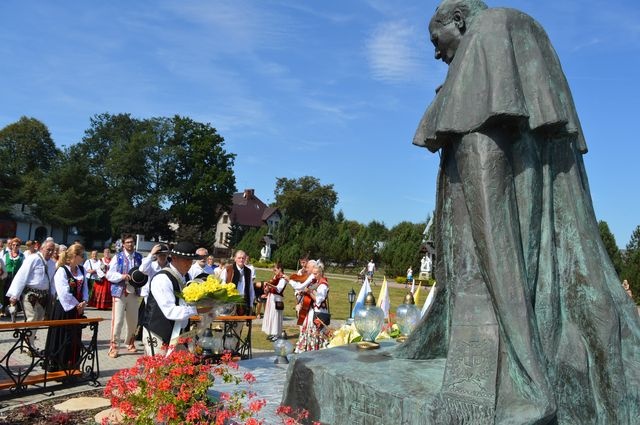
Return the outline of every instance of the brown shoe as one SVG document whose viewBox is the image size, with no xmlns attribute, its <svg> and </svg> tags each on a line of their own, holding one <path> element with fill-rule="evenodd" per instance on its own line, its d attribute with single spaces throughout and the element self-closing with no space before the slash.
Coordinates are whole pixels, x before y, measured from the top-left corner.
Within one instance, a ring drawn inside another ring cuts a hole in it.
<svg viewBox="0 0 640 425">
<path fill-rule="evenodd" d="M 114 347 L 111 347 L 108 352 L 108 356 L 111 358 L 116 358 L 119 356 L 118 349 Z"/>
</svg>

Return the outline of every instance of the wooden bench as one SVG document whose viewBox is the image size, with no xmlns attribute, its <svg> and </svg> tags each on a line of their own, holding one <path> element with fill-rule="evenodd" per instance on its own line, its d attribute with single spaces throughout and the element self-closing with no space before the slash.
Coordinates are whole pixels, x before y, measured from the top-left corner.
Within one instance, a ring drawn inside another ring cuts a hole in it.
<svg viewBox="0 0 640 425">
<path fill-rule="evenodd" d="M 7 323 L 0 323 L 0 390 L 8 390 L 8 394 L 0 394 L 0 399 L 24 393 L 30 387 L 35 387 L 41 390 L 47 388 L 48 383 L 55 382 L 60 385 L 89 382 L 98 387 L 99 368 L 97 344 L 98 336 L 98 325 L 102 318 L 84 318 L 80 319 Z M 88 328 L 91 336 L 87 339 L 81 337 L 78 363 L 65 368 L 60 365 L 53 365 L 55 354 L 46 349 L 40 350 L 33 346 L 31 341 L 36 331 L 45 334 L 51 327 L 74 326 L 82 329 Z M 47 370 L 47 365 L 52 365 L 59 370 L 51 371 Z"/>
</svg>

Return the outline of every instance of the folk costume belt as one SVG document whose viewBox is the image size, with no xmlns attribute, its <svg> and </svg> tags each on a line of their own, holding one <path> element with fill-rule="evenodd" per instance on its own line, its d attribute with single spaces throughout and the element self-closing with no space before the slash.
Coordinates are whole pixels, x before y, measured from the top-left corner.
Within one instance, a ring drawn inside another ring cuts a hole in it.
<svg viewBox="0 0 640 425">
<path fill-rule="evenodd" d="M 48 290 L 32 289 L 28 289 L 25 292 L 24 297 L 34 308 L 37 303 L 44 307 L 46 307 L 47 302 L 49 294 Z"/>
</svg>

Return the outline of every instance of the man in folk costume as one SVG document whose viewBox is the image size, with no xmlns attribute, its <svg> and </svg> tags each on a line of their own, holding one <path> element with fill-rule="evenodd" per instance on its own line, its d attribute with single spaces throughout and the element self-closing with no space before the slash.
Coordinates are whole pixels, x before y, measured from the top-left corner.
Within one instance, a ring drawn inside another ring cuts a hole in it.
<svg viewBox="0 0 640 425">
<path fill-rule="evenodd" d="M 136 330 L 136 340 L 141 341 L 142 339 L 142 327 L 144 320 L 144 313 L 147 300 L 149 293 L 149 284 L 153 278 L 157 273 L 168 265 L 169 247 L 165 244 L 155 244 L 147 256 L 143 258 L 139 270 L 143 273 L 148 276 L 147 283 L 140 289 L 140 295 L 142 298 L 138 311 L 138 324 Z"/>
<path fill-rule="evenodd" d="M 237 289 L 244 297 L 244 304 L 242 308 L 238 308 L 238 315 L 250 314 L 255 297 L 252 273 L 250 269 L 245 266 L 246 258 L 246 253 L 240 249 L 234 256 L 234 264 L 226 266 L 226 268 L 221 272 L 220 279 L 221 281 L 226 283 L 233 282 Z"/>
<path fill-rule="evenodd" d="M 29 256 L 16 274 L 6 295 L 10 298 L 10 303 L 13 307 L 21 299 L 27 322 L 45 320 L 45 315 L 47 303 L 49 299 L 51 290 L 51 278 L 55 275 L 56 266 L 51 257 L 55 249 L 55 244 L 52 242 L 45 242 L 42 246 L 41 250 L 35 255 Z"/>
<path fill-rule="evenodd" d="M 156 352 L 159 346 L 168 346 L 167 355 L 174 349 L 182 329 L 187 325 L 189 317 L 197 314 L 196 307 L 187 305 L 184 300 L 177 298 L 175 294 L 180 293 L 186 284 L 185 277 L 194 260 L 199 258 L 194 244 L 190 242 L 179 242 L 171 251 L 172 262 L 166 265 L 163 269 L 156 273 L 149 283 L 149 290 L 144 314 L 143 331 L 143 342 L 146 354 L 150 355 Z"/>
<path fill-rule="evenodd" d="M 127 325 L 127 334 L 124 340 L 129 344 L 127 348 L 129 352 L 136 352 L 135 341 L 135 333 L 137 324 L 139 303 L 140 303 L 140 288 L 134 288 L 131 284 L 131 278 L 130 271 L 135 267 L 140 267 L 142 260 L 142 255 L 135 251 L 134 238 L 130 233 L 123 236 L 123 249 L 116 254 L 114 264 L 109 269 L 106 276 L 111 284 L 111 292 L 113 299 L 111 332 L 110 347 L 108 355 L 113 358 L 118 357 L 118 352 L 122 330 L 125 320 Z"/>
</svg>

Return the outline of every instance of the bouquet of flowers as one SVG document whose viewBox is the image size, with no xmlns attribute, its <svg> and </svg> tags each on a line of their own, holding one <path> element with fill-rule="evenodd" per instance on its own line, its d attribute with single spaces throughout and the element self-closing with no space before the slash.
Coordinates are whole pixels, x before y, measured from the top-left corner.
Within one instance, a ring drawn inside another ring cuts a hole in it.
<svg viewBox="0 0 640 425">
<path fill-rule="evenodd" d="M 235 304 L 243 302 L 243 297 L 236 288 L 233 283 L 222 283 L 213 275 L 209 275 L 206 280 L 195 280 L 188 283 L 179 296 L 188 303 L 197 305 L 199 312 L 204 312 L 210 310 L 214 305 L 234 303 Z"/>
</svg>

